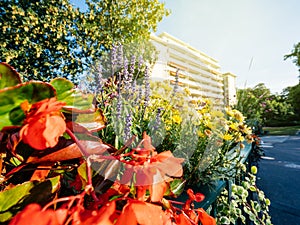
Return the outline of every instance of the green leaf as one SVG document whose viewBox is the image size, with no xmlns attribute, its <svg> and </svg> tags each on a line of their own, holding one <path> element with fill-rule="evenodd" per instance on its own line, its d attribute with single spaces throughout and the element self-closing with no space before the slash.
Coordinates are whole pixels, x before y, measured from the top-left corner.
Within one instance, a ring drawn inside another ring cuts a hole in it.
<svg viewBox="0 0 300 225">
<path fill-rule="evenodd" d="M 79 166 L 77 170 L 78 172 L 78 173 L 82 179 L 83 180 L 86 182 L 88 181 L 87 172 L 87 163 L 85 162 L 83 163 Z"/>
<path fill-rule="evenodd" d="M 56 89 L 57 96 L 59 96 L 68 91 L 74 88 L 74 84 L 70 81 L 67 80 L 63 78 L 57 78 L 55 79 L 54 79 L 50 82 L 52 86 Z"/>
<path fill-rule="evenodd" d="M 74 87 L 73 83 L 63 78 L 59 78 L 52 80 L 50 83 L 55 89 L 57 93 L 57 99 L 66 103 L 68 107 L 64 107 L 67 111 L 71 111 L 80 112 L 86 110 L 93 110 L 93 95 L 85 95 L 78 90 L 73 88 Z"/>
<path fill-rule="evenodd" d="M 0 193 L 0 222 L 4 222 L 8 220 L 19 211 L 27 205 L 34 202 L 41 204 L 45 204 L 52 196 L 56 192 L 57 192 L 60 186 L 60 175 L 55 177 L 51 178 L 42 182 L 34 181 L 26 182 L 22 184 L 16 186 L 11 189 L 1 192 Z"/>
<path fill-rule="evenodd" d="M 8 87 L 14 86 L 22 82 L 19 75 L 17 71 L 12 67 L 6 63 L 2 62 L 0 62 L 0 89 L 2 89 Z"/>
<path fill-rule="evenodd" d="M 257 191 L 256 190 L 256 187 L 252 185 L 248 188 L 253 192 Z"/>
<path fill-rule="evenodd" d="M 257 167 L 255 166 L 251 166 L 251 173 L 253 174 L 257 174 Z"/>
<path fill-rule="evenodd" d="M 24 117 L 24 114 L 20 107 L 20 104 L 27 100 L 31 104 L 35 103 L 44 99 L 54 97 L 55 95 L 55 90 L 50 84 L 43 82 L 35 81 L 31 81 L 17 85 L 13 87 L 7 88 L 0 90 L 0 131 L 4 126 L 16 125 L 20 125 Z"/>
<path fill-rule="evenodd" d="M 173 195 L 178 196 L 183 192 L 185 185 L 186 181 L 181 179 L 175 179 L 171 182 L 170 183 L 170 190 L 172 194 Z"/>
<path fill-rule="evenodd" d="M 75 118 L 75 116 L 73 121 L 80 125 L 84 127 L 88 130 L 92 132 L 95 132 L 104 128 L 106 122 L 106 118 L 105 117 L 100 109 L 97 109 L 95 112 L 91 113 L 81 113 L 76 116 L 76 120 Z"/>
<path fill-rule="evenodd" d="M 226 224 L 230 224 L 230 220 L 226 217 L 225 218 L 224 216 L 220 218 L 220 224 L 224 224 L 225 225 Z"/>
</svg>

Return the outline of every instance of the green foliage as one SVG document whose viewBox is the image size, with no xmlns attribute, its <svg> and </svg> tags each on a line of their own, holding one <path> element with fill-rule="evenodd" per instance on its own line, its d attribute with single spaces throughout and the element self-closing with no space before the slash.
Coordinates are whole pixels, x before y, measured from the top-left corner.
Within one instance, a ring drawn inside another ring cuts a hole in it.
<svg viewBox="0 0 300 225">
<path fill-rule="evenodd" d="M 251 172 L 247 173 L 244 179 L 242 180 L 237 176 L 236 178 L 238 182 L 240 179 L 240 184 L 232 184 L 230 190 L 225 190 L 222 194 L 218 199 L 217 205 L 218 211 L 217 220 L 217 224 L 236 224 L 236 220 L 240 220 L 242 224 L 246 224 L 246 216 L 256 225 L 271 225 L 271 218 L 269 212 L 270 200 L 266 198 L 264 192 L 259 189 L 256 185 L 256 178 L 255 173 L 257 172 L 257 168 L 252 166 L 251 168 Z M 238 173 L 238 175 L 242 175 L 244 173 Z M 230 201 L 227 200 L 230 195 Z"/>
<path fill-rule="evenodd" d="M 299 43 L 295 44 L 293 49 L 290 54 L 285 55 L 284 57 L 285 61 L 286 59 L 290 59 L 290 58 L 292 59 L 294 64 L 298 67 L 299 67 L 299 72 L 300 70 L 300 41 Z"/>
<path fill-rule="evenodd" d="M 290 87 L 286 88 L 285 90 L 286 94 L 287 102 L 291 104 L 293 108 L 293 110 L 295 114 L 295 120 L 300 121 L 300 84 L 297 84 L 297 85 Z"/>
<path fill-rule="evenodd" d="M 19 74 L 11 67 L 4 63 L 1 63 L 0 66 L 0 89 L 2 89 L 8 87 L 14 86 L 22 82 L 21 81 Z"/>
<path fill-rule="evenodd" d="M 1 201 L 0 210 L 0 222 L 4 222 L 9 220 L 14 214 L 22 208 L 29 204 L 33 202 L 44 204 L 57 192 L 60 186 L 60 176 L 55 177 L 51 178 L 44 181 L 28 181 L 16 186 L 11 189 L 1 192 L 0 193 L 0 203 Z"/>
<path fill-rule="evenodd" d="M 237 93 L 237 97 L 238 99 L 237 103 L 236 108 L 241 111 L 248 121 L 249 124 L 254 121 L 267 125 L 272 126 L 272 124 L 280 121 L 284 121 L 288 122 L 290 120 L 294 113 L 291 102 L 287 101 L 287 97 L 285 95 L 271 94 L 270 91 L 264 84 L 260 83 L 253 88 L 239 89 Z"/>
<path fill-rule="evenodd" d="M 66 103 L 67 107 L 65 107 L 65 110 L 69 109 L 70 111 L 72 108 L 73 112 L 75 109 L 80 110 L 87 110 L 92 108 L 93 107 L 92 103 L 93 99 L 93 95 L 82 95 L 82 94 L 78 89 L 74 89 L 74 84 L 68 80 L 67 80 L 63 78 L 58 78 L 51 80 L 50 84 L 55 88 L 57 100 L 62 101 Z"/>
<path fill-rule="evenodd" d="M 155 31 L 158 22 L 162 20 L 163 16 L 168 14 L 168 11 L 164 9 L 164 5 L 157 0 L 142 0 L 138 1 L 124 0 L 120 1 L 116 4 L 112 0 L 96 1 L 87 1 L 88 8 L 86 12 L 82 12 L 70 4 L 69 0 L 42 0 L 38 1 L 16 0 L 4 0 L 0 2 L 0 61 L 6 62 L 13 66 L 20 72 L 26 74 L 25 78 L 29 80 L 33 79 L 49 81 L 56 77 L 64 77 L 77 81 L 76 76 L 82 73 L 86 68 L 90 68 L 103 53 L 109 51 L 113 43 L 137 43 L 146 46 L 145 42 L 149 37 L 151 31 Z"/>
<path fill-rule="evenodd" d="M 249 120 L 257 120 L 261 122 L 263 121 L 263 119 L 262 115 L 264 110 L 266 110 L 266 102 L 268 98 L 270 95 L 270 90 L 262 83 L 259 84 L 252 88 L 240 89 L 237 92 L 237 104 L 235 108 L 242 112 L 245 117 Z"/>
</svg>

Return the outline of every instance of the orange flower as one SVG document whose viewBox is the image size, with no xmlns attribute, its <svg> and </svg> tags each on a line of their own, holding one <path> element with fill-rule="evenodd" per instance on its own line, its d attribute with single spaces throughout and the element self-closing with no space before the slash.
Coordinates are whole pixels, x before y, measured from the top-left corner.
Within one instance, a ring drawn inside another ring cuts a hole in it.
<svg viewBox="0 0 300 225">
<path fill-rule="evenodd" d="M 154 224 L 157 225 L 161 225 L 165 224 L 166 219 L 167 219 L 161 207 L 156 205 L 144 202 L 133 200 L 131 200 L 125 205 L 120 216 L 117 221 L 116 225 L 124 225 L 122 224 L 131 225 L 139 225 L 137 224 L 150 225 Z"/>
<path fill-rule="evenodd" d="M 20 212 L 10 221 L 9 225 L 25 225 L 29 224 L 50 225 L 62 225 L 67 215 L 67 210 L 61 210 L 55 211 L 51 209 L 50 209 L 43 211 L 41 208 L 41 206 L 35 203 L 33 203 L 28 205 Z"/>
<path fill-rule="evenodd" d="M 22 138 L 23 142 L 38 150 L 43 150 L 46 148 L 54 147 L 58 142 L 59 137 L 65 132 L 66 128 L 66 124 L 60 110 L 66 103 L 56 101 L 56 98 L 52 98 L 50 99 L 46 99 L 42 101 L 36 103 L 31 106 L 30 110 L 27 114 L 25 119 L 24 124 L 20 131 L 20 137 Z"/>
<path fill-rule="evenodd" d="M 183 159 L 179 158 L 175 158 L 171 152 L 167 151 L 158 154 L 154 150 L 151 157 L 144 159 L 140 161 L 137 160 L 135 165 L 126 162 L 125 169 L 126 167 L 120 183 L 127 184 L 135 177 L 135 185 L 138 186 L 138 199 L 142 200 L 146 193 L 146 190 L 149 190 L 151 199 L 151 201 L 156 202 L 161 200 L 164 194 L 168 187 L 167 181 L 168 183 L 174 179 L 171 177 L 181 177 L 183 173 L 182 165 Z M 136 151 L 141 151 L 141 155 L 146 150 L 140 149 L 136 149 Z"/>
</svg>

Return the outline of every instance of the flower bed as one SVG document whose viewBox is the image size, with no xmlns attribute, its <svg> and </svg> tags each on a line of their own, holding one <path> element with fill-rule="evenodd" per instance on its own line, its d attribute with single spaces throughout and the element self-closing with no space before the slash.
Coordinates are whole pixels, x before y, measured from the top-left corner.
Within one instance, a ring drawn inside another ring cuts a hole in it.
<svg viewBox="0 0 300 225">
<path fill-rule="evenodd" d="M 160 82 L 150 82 L 148 67 L 135 62 L 133 57 L 129 64 L 127 58 L 121 58 L 122 64 L 117 67 L 114 62 L 111 76 L 106 77 L 100 72 L 96 73 L 98 82 L 82 83 L 79 90 L 68 80 L 57 78 L 48 83 L 36 81 L 22 82 L 18 73 L 6 63 L 0 63 L 0 124 L 1 163 L 0 222 L 12 224 L 172 224 L 216 224 L 216 220 L 225 222 L 243 218 L 243 213 L 230 211 L 231 204 L 222 200 L 226 193 L 222 193 L 218 198 L 218 205 L 223 208 L 215 219 L 209 215 L 211 208 L 194 207 L 194 202 L 202 202 L 206 196 L 184 187 L 197 184 L 206 185 L 223 180 L 237 179 L 243 172 L 245 165 L 240 156 L 244 141 L 253 142 L 251 131 L 244 122 L 244 118 L 240 112 L 228 108 L 223 112 L 213 111 L 208 100 L 193 101 L 187 89 L 183 90 Z M 270 224 L 268 214 L 263 213 L 264 217 L 260 219 L 258 213 L 268 211 L 267 204 L 259 208 L 255 201 L 246 211 L 255 223 L 264 222 Z M 241 185 L 257 190 L 253 182 L 253 174 Z M 238 190 L 233 205 L 243 202 L 245 195 L 239 193 L 238 186 L 233 186 Z M 173 200 L 186 190 L 186 200 L 181 201 Z M 224 214 L 228 208 L 228 218 Z"/>
</svg>

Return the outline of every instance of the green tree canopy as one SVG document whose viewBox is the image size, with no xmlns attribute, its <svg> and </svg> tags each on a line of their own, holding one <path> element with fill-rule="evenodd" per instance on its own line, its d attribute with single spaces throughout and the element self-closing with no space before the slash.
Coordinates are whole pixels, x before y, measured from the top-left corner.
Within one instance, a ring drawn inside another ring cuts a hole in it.
<svg viewBox="0 0 300 225">
<path fill-rule="evenodd" d="M 266 105 L 266 101 L 267 99 L 270 95 L 271 94 L 269 89 L 262 83 L 258 83 L 255 87 L 251 88 L 241 89 L 237 90 L 237 103 L 236 108 L 243 113 L 244 116 L 249 120 L 251 119 L 262 120 L 261 116 Z"/>
<path fill-rule="evenodd" d="M 291 102 L 287 100 L 289 98 L 284 94 L 279 95 L 277 94 L 271 94 L 270 90 L 262 82 L 252 88 L 240 89 L 237 92 L 237 103 L 236 108 L 242 112 L 249 122 L 257 121 L 266 125 L 271 126 L 276 123 L 288 123 L 291 118 L 294 114 L 293 108 Z"/>
<path fill-rule="evenodd" d="M 292 59 L 294 64 L 298 67 L 299 67 L 299 72 L 300 70 L 300 41 L 298 44 L 294 45 L 294 47 L 291 53 L 284 56 L 284 58 L 285 60 L 290 58 Z"/>
<path fill-rule="evenodd" d="M 69 0 L 1 0 L 0 5 L 0 60 L 8 63 L 13 66 L 29 79 L 47 80 L 59 76 L 73 79 L 79 74 L 89 67 L 105 52 L 109 51 L 113 43 L 117 42 L 122 44 L 131 43 L 142 43 L 149 38 L 151 31 L 155 31 L 157 24 L 168 12 L 158 0 L 86 0 L 87 10 L 83 12 L 71 5 Z"/>
<path fill-rule="evenodd" d="M 287 87 L 284 91 L 285 92 L 287 97 L 287 101 L 292 105 L 295 115 L 295 116 L 299 123 L 300 121 L 300 83 L 296 85 L 291 87 Z"/>
</svg>

